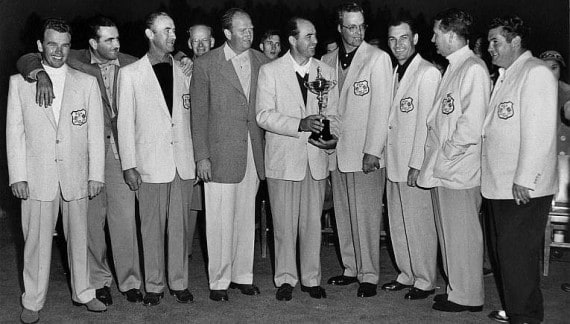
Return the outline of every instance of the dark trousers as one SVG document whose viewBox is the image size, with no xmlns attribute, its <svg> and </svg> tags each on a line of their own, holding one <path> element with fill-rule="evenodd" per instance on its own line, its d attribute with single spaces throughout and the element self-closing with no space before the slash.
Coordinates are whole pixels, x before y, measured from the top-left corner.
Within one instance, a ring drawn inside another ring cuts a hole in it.
<svg viewBox="0 0 570 324">
<path fill-rule="evenodd" d="M 553 195 L 542 197 L 532 198 L 529 203 L 522 205 L 517 205 L 514 200 L 499 200 L 485 199 L 485 203 L 489 216 L 490 245 L 497 284 L 502 303 L 511 323 L 540 323 L 543 319 L 544 311 L 542 294 L 540 288 L 540 252 L 542 248 L 544 231 Z"/>
</svg>

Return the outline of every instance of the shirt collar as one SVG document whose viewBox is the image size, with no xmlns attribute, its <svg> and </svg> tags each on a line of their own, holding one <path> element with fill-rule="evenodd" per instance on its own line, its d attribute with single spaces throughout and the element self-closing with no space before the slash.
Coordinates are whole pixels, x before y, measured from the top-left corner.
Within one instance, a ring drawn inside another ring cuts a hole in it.
<svg viewBox="0 0 570 324">
<path fill-rule="evenodd" d="M 454 65 L 465 60 L 468 56 L 474 55 L 473 51 L 467 46 L 469 45 L 465 45 L 465 46 L 454 52 L 448 55 L 446 58 L 449 62 L 450 65 Z"/>
<path fill-rule="evenodd" d="M 249 56 L 249 50 L 247 50 L 240 54 L 235 53 L 235 51 L 231 48 L 227 42 L 226 42 L 223 48 L 224 53 L 225 57 L 226 60 L 229 61 L 235 58 L 242 58 L 246 56 Z"/>
<path fill-rule="evenodd" d="M 416 56 L 417 54 L 417 50 L 415 53 L 410 56 L 406 62 L 402 65 L 401 66 L 398 62 L 398 67 L 397 71 L 398 75 L 398 81 L 401 81 L 407 69 L 413 60 Z"/>
<path fill-rule="evenodd" d="M 120 66 L 119 59 L 109 60 L 105 62 L 100 59 L 95 55 L 94 54 L 90 48 L 90 58 L 91 56 L 90 63 L 92 64 L 96 64 L 102 67 L 110 65 L 114 65 L 118 67 Z"/>
<path fill-rule="evenodd" d="M 292 61 L 294 70 L 301 76 L 303 76 L 310 72 L 309 71 L 312 61 L 312 57 L 308 59 L 310 60 L 304 65 L 299 65 L 292 56 L 289 50 L 285 55 L 289 56 L 290 60 Z"/>
<path fill-rule="evenodd" d="M 52 77 L 55 75 L 59 75 L 57 76 L 63 75 L 67 73 L 68 65 L 66 64 L 63 65 L 59 68 L 54 68 L 46 64 L 44 64 L 42 63 L 44 70 Z"/>
<path fill-rule="evenodd" d="M 360 46 L 351 52 L 347 54 L 343 42 L 339 48 L 339 59 L 342 69 L 347 69 L 350 65 L 356 53 L 360 47 Z"/>
</svg>

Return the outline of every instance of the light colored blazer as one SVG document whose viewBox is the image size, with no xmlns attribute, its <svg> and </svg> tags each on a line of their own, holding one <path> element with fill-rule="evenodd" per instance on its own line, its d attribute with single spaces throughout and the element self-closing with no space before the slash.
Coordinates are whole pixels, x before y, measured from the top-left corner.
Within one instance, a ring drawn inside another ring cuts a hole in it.
<svg viewBox="0 0 570 324">
<path fill-rule="evenodd" d="M 395 182 L 406 182 L 410 167 L 420 171 L 424 158 L 424 150 L 427 134 L 427 126 L 426 121 L 428 112 L 432 109 L 434 99 L 441 77 L 439 70 L 417 53 L 410 63 L 394 94 L 388 122 L 388 132 L 386 152 L 386 167 L 388 180 Z M 398 68 L 395 68 L 393 78 L 393 90 L 398 82 Z"/>
<path fill-rule="evenodd" d="M 363 42 L 356 51 L 342 87 L 339 91 L 340 96 L 338 110 L 340 121 L 340 137 L 336 149 L 336 160 L 338 164 L 338 169 L 343 172 L 355 172 L 362 171 L 363 157 L 365 153 L 381 158 L 380 165 L 384 167 L 384 159 L 383 154 L 387 136 L 387 128 L 391 97 L 391 83 L 392 65 L 389 55 L 383 51 Z M 339 51 L 338 49 L 322 57 L 323 62 L 335 68 L 335 75 L 339 76 L 339 68 L 338 59 Z M 332 168 L 337 168 L 333 163 Z"/>
<path fill-rule="evenodd" d="M 318 180 L 324 179 L 329 175 L 328 166 L 329 155 L 324 151 L 307 142 L 311 132 L 299 132 L 298 129 L 301 119 L 309 115 L 318 114 L 318 103 L 317 96 L 307 90 L 307 105 L 305 106 L 300 88 L 293 65 L 291 56 L 288 52 L 282 57 L 261 67 L 258 82 L 256 108 L 258 125 L 266 130 L 265 137 L 265 171 L 266 177 L 285 180 L 300 181 L 305 178 L 307 165 L 309 166 L 313 179 Z M 317 67 L 320 66 L 323 77 L 328 80 L 335 80 L 333 69 L 315 58 L 310 60 L 309 81 L 313 80 L 317 74 Z M 328 95 L 328 105 L 324 113 L 332 118 L 336 115 L 338 99 L 338 90 L 335 86 Z"/>
<path fill-rule="evenodd" d="M 557 101 L 557 83 L 548 67 L 528 51 L 520 56 L 507 70 L 502 70 L 490 100 L 490 110 L 485 120 L 483 136 L 482 167 L 482 181 L 481 190 L 484 197 L 491 199 L 513 199 L 512 188 L 513 183 L 529 188 L 531 197 L 540 197 L 554 194 L 557 190 L 556 147 Z"/>
<path fill-rule="evenodd" d="M 193 157 L 193 144 L 191 135 L 190 116 L 189 77 L 185 76 L 178 62 L 173 61 L 173 98 L 172 117 L 169 111 L 158 80 L 147 55 L 138 61 L 120 69 L 118 77 L 118 87 L 117 100 L 119 113 L 118 120 L 119 151 L 123 170 L 134 168 L 140 173 L 143 182 L 152 183 L 167 183 L 173 180 L 177 171 L 180 177 L 186 180 L 195 178 L 195 165 Z"/>
<path fill-rule="evenodd" d="M 27 181 L 30 199 L 48 201 L 54 200 L 60 187 L 64 200 L 77 200 L 88 196 L 88 180 L 104 182 L 104 127 L 101 97 L 97 81 L 94 77 L 68 68 L 64 88 L 59 120 L 57 124 L 52 109 L 40 107 L 35 103 L 36 84 L 26 82 L 21 75 L 13 75 L 10 79 L 6 126 L 7 144 L 7 154 L 10 185 L 22 181 Z"/>
<path fill-rule="evenodd" d="M 418 178 L 418 185 L 427 188 L 441 186 L 451 189 L 468 189 L 480 186 L 481 135 L 483 124 L 488 107 L 488 102 L 491 85 L 487 68 L 484 62 L 475 55 L 466 45 L 448 56 L 449 65 L 441 81 L 431 110 L 427 117 L 428 133 L 426 141 L 424 162 Z"/>
</svg>

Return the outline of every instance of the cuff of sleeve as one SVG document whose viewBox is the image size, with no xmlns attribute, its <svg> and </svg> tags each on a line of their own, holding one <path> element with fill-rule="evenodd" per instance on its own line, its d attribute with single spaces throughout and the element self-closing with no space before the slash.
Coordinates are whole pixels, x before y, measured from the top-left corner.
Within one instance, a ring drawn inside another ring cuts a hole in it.
<svg viewBox="0 0 570 324">
<path fill-rule="evenodd" d="M 44 69 L 36 69 L 32 71 L 27 75 L 28 79 L 32 80 L 37 81 L 37 75 L 40 71 L 44 71 Z"/>
</svg>

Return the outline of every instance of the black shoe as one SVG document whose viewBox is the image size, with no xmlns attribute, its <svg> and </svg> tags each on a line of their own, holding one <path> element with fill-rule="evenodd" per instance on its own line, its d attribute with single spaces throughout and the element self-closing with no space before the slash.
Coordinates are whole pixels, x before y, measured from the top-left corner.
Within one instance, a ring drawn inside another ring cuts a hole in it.
<svg viewBox="0 0 570 324">
<path fill-rule="evenodd" d="M 211 290 L 210 293 L 209 298 L 214 301 L 229 301 L 227 290 Z"/>
<path fill-rule="evenodd" d="M 357 278 L 343 275 L 339 275 L 339 276 L 332 277 L 326 282 L 329 284 L 334 285 L 343 286 L 358 282 Z"/>
<path fill-rule="evenodd" d="M 139 289 L 133 288 L 123 293 L 126 297 L 127 301 L 134 303 L 142 302 L 143 300 L 143 296 Z"/>
<path fill-rule="evenodd" d="M 143 305 L 146 306 L 155 306 L 159 304 L 160 304 L 160 300 L 164 297 L 164 292 L 158 293 L 147 292 L 143 299 Z"/>
<path fill-rule="evenodd" d="M 446 293 L 442 294 L 438 294 L 434 296 L 433 301 L 436 302 L 444 302 L 448 300 L 448 294 Z"/>
<path fill-rule="evenodd" d="M 405 285 L 400 283 L 395 280 L 394 280 L 390 282 L 383 285 L 382 285 L 381 289 L 383 290 L 390 291 L 397 291 L 402 290 L 406 288 L 410 288 L 413 286 L 409 285 Z"/>
<path fill-rule="evenodd" d="M 229 288 L 234 289 L 239 289 L 243 295 L 259 295 L 260 291 L 258 287 L 252 284 L 239 284 L 232 282 L 231 281 Z"/>
<path fill-rule="evenodd" d="M 103 288 L 97 289 L 96 290 L 96 298 L 100 301 L 107 306 L 108 306 L 113 304 L 110 288 L 106 286 L 101 287 Z"/>
<path fill-rule="evenodd" d="M 494 320 L 498 322 L 504 323 L 508 323 L 509 321 L 509 319 L 504 310 L 495 310 L 488 314 L 488 316 L 489 318 Z"/>
<path fill-rule="evenodd" d="M 280 301 L 288 301 L 292 299 L 292 294 L 293 288 L 290 284 L 286 283 L 281 285 L 278 289 L 276 293 L 276 299 Z"/>
<path fill-rule="evenodd" d="M 561 289 L 566 292 L 570 292 L 570 283 L 564 283 L 561 285 Z"/>
<path fill-rule="evenodd" d="M 170 294 L 175 296 L 176 297 L 176 301 L 180 303 L 185 303 L 192 302 L 193 300 L 193 296 L 188 289 L 183 289 L 185 290 L 170 290 Z"/>
<path fill-rule="evenodd" d="M 308 292 L 310 296 L 311 297 L 316 299 L 327 298 L 326 292 L 323 288 L 319 286 L 315 286 L 311 287 L 301 286 L 301 291 L 306 292 Z"/>
<path fill-rule="evenodd" d="M 445 312 L 461 312 L 465 311 L 474 312 L 481 312 L 483 308 L 483 306 L 482 305 L 478 306 L 471 306 L 461 305 L 448 300 L 447 301 L 437 302 L 432 305 L 432 309 Z"/>
<path fill-rule="evenodd" d="M 430 295 L 435 293 L 435 289 L 429 290 L 425 290 L 419 289 L 415 287 L 412 287 L 408 293 L 404 296 L 405 299 L 412 300 L 425 299 Z"/>
<path fill-rule="evenodd" d="M 371 297 L 377 295 L 377 286 L 378 285 L 370 283 L 364 282 L 360 284 L 357 293 L 358 298 L 359 297 Z"/>
</svg>

